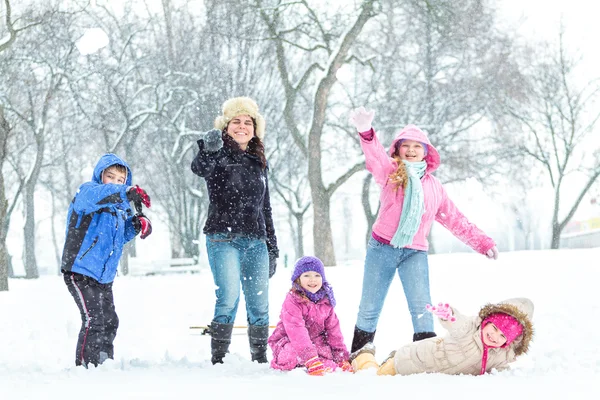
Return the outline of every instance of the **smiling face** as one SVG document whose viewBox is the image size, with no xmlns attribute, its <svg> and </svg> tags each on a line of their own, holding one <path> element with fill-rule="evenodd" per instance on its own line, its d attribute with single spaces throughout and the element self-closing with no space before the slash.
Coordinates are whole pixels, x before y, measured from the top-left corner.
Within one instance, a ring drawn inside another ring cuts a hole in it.
<svg viewBox="0 0 600 400">
<path fill-rule="evenodd" d="M 254 129 L 254 123 L 251 117 L 247 115 L 238 115 L 230 120 L 227 126 L 227 134 L 234 139 L 235 143 L 236 141 L 242 150 L 246 150 L 248 144 L 255 134 Z"/>
<path fill-rule="evenodd" d="M 406 139 L 402 141 L 398 148 L 397 153 L 400 158 L 407 161 L 412 162 L 419 162 L 423 160 L 425 156 L 425 150 L 422 143 L 420 142 Z"/>
<path fill-rule="evenodd" d="M 490 347 L 501 347 L 506 343 L 507 339 L 500 329 L 497 328 L 494 324 L 490 322 L 485 325 L 482 329 L 482 336 L 484 344 Z"/>
<path fill-rule="evenodd" d="M 308 271 L 304 273 L 299 277 L 300 282 L 300 286 L 308 292 L 315 293 L 321 289 L 323 283 L 323 279 L 321 275 L 314 271 Z"/>
</svg>

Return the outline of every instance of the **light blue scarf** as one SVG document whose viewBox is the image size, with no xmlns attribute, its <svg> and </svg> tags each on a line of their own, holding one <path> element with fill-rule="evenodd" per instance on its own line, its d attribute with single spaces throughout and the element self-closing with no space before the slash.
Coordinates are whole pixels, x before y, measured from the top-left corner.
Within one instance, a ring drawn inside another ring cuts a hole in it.
<svg viewBox="0 0 600 400">
<path fill-rule="evenodd" d="M 395 248 L 401 248 L 411 244 L 415 235 L 419 228 L 424 210 L 424 200 L 422 184 L 420 179 L 424 176 L 427 165 L 426 161 L 416 162 L 410 162 L 403 160 L 409 177 L 408 183 L 404 189 L 404 199 L 400 222 L 396 232 L 390 242 Z"/>
</svg>

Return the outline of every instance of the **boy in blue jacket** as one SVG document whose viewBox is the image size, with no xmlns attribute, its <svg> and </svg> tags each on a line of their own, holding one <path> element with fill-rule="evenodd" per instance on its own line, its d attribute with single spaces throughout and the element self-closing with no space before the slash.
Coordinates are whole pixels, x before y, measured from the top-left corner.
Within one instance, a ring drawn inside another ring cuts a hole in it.
<svg viewBox="0 0 600 400">
<path fill-rule="evenodd" d="M 132 186 L 132 175 L 128 164 L 117 156 L 109 153 L 102 156 L 95 167 L 92 180 L 81 185 L 72 201 L 68 210 L 66 236 L 61 266 L 65 282 L 80 311 L 82 322 L 77 344 L 75 361 L 77 366 L 99 365 L 108 358 L 114 359 L 114 342 L 119 321 L 115 310 L 112 286 L 124 245 L 140 233 L 142 240 L 151 233 L 151 224 L 149 219 L 141 213 L 141 203 L 150 208 L 150 199 L 146 191 L 137 186 Z M 134 216 L 129 203 L 135 202 L 138 213 Z"/>
</svg>

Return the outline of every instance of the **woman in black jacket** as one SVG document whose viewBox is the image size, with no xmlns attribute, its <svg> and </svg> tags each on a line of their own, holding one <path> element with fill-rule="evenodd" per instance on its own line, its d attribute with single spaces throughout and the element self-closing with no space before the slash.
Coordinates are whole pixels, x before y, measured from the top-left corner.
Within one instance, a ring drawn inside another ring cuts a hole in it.
<svg viewBox="0 0 600 400">
<path fill-rule="evenodd" d="M 227 100 L 223 105 L 223 114 L 215 119 L 215 129 L 208 132 L 198 141 L 199 151 L 191 166 L 193 172 L 206 180 L 210 200 L 207 220 L 204 229 L 208 258 L 216 287 L 216 302 L 214 315 L 211 325 L 211 360 L 213 364 L 221 363 L 228 350 L 240 296 L 240 283 L 244 293 L 247 315 L 249 340 L 252 360 L 261 363 L 267 363 L 266 353 L 268 334 L 268 293 L 269 279 L 275 272 L 278 251 L 271 210 L 268 186 L 268 169 L 263 142 L 265 127 L 264 118 L 259 114 L 257 105 L 251 98 L 240 97 Z"/>
</svg>

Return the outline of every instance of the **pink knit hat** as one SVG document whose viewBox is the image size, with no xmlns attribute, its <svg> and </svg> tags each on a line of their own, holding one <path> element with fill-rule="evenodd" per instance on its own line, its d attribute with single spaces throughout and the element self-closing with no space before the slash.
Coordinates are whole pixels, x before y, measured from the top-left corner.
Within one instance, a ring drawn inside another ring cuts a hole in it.
<svg viewBox="0 0 600 400">
<path fill-rule="evenodd" d="M 507 314 L 503 313 L 495 313 L 487 317 L 482 323 L 482 328 L 486 325 L 491 322 L 503 333 L 507 340 L 505 344 L 501 347 L 506 347 L 510 345 L 523 331 L 523 326 L 513 317 Z"/>
<path fill-rule="evenodd" d="M 489 345 L 488 347 L 483 340 L 483 329 L 488 323 L 492 323 L 503 333 L 507 340 L 505 344 L 500 347 L 504 348 L 509 346 L 523 331 L 523 326 L 513 317 L 505 313 L 493 313 L 487 317 L 482 321 L 480 334 L 481 336 L 483 347 L 481 375 L 485 374 L 487 363 Z"/>
</svg>

